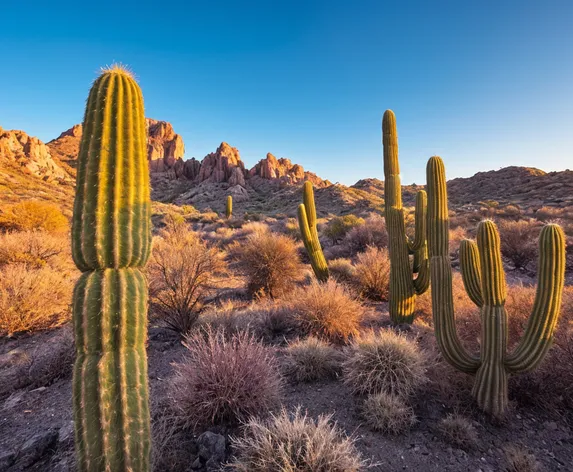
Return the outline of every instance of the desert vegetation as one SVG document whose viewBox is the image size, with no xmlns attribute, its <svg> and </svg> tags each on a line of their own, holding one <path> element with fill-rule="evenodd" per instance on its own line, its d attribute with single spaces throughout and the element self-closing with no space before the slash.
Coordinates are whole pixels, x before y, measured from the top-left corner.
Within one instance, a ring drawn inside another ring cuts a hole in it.
<svg viewBox="0 0 573 472">
<path fill-rule="evenodd" d="M 131 470 L 213 470 L 311 472 L 378 470 L 466 470 L 487 465 L 488 470 L 566 470 L 573 457 L 570 445 L 573 398 L 573 295 L 570 266 L 566 266 L 566 240 L 561 226 L 572 226 L 566 213 L 545 207 L 531 213 L 516 205 L 480 201 L 477 210 L 455 210 L 448 205 L 443 161 L 435 156 L 429 160 L 427 192 L 418 188 L 408 201 L 400 183 L 395 118 L 390 111 L 384 116 L 385 209 L 344 215 L 320 210 L 320 190 L 307 181 L 297 187 L 292 212 L 284 215 L 245 212 L 241 199 L 225 194 L 217 211 L 149 200 L 149 180 L 117 184 L 122 196 L 139 195 L 137 209 L 109 208 L 101 214 L 89 201 L 109 200 L 110 187 L 81 187 L 72 221 L 50 203 L 15 204 L 0 213 L 0 396 L 8 434 L 6 463 L 15 470 L 28 462 L 39 470 L 88 470 L 95 463 L 116 471 L 129 462 Z M 105 77 L 137 87 L 131 76 L 121 69 L 110 69 L 93 86 L 112 87 Z M 142 111 L 135 106 L 130 112 L 120 106 L 96 127 L 114 126 L 113 114 L 132 118 Z M 131 163 L 147 176 L 147 156 L 141 151 Z M 35 456 L 27 461 L 23 444 L 33 439 Z M 134 122 L 124 140 L 145 131 Z M 82 173 L 80 179 L 100 179 L 102 175 Z M 82 150 L 79 165 L 94 157 Z M 29 439 L 23 425 L 34 432 Z M 535 436 L 544 435 L 544 446 Z"/>
</svg>

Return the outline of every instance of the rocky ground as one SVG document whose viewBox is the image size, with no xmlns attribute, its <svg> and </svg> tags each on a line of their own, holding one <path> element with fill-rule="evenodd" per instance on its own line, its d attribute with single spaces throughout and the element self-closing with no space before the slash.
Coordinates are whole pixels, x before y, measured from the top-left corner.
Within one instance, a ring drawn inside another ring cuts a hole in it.
<svg viewBox="0 0 573 472">
<path fill-rule="evenodd" d="M 533 455 L 546 470 L 569 470 L 573 459 L 572 410 L 550 410 L 526 400 L 527 395 L 515 396 L 517 389 L 512 389 L 512 411 L 505 422 L 492 422 L 476 409 L 470 400 L 470 378 L 456 373 L 439 361 L 429 373 L 430 381 L 414 399 L 414 409 L 418 421 L 408 434 L 392 437 L 373 432 L 363 425 L 358 400 L 339 379 L 307 384 L 285 383 L 283 404 L 291 410 L 300 405 L 314 418 L 321 414 L 330 414 L 346 434 L 355 438 L 357 447 L 370 462 L 370 471 L 422 470 L 433 471 L 491 471 L 510 470 L 506 450 L 510 445 Z M 63 368 L 63 378 L 43 387 L 25 386 L 4 394 L 0 407 L 0 471 L 74 471 L 70 363 Z M 187 465 L 173 470 L 213 470 L 233 453 L 229 446 L 229 435 L 240 434 L 239 430 L 218 427 L 194 433 L 190 431 L 176 432 L 176 445 L 169 436 L 174 427 L 169 412 L 169 384 L 173 371 L 173 363 L 182 359 L 185 350 L 176 334 L 156 326 L 150 326 L 148 347 L 150 383 L 156 453 L 173 456 L 170 463 Z M 62 329 L 51 332 L 2 340 L 0 346 L 3 380 L 8 379 L 8 372 L 21 370 L 18 360 L 41 345 L 49 346 L 51 339 L 61 339 Z M 452 411 L 460 412 L 472 420 L 479 438 L 475 447 L 463 450 L 446 441 L 438 429 L 439 420 Z M 369 325 L 387 325 L 386 304 L 373 304 Z M 445 391 L 441 384 L 443 376 L 457 375 L 457 392 Z M 433 342 L 433 337 L 422 328 L 414 326 L 412 334 L 422 338 L 421 343 Z M 271 342 L 280 350 L 285 341 L 277 338 Z"/>
</svg>

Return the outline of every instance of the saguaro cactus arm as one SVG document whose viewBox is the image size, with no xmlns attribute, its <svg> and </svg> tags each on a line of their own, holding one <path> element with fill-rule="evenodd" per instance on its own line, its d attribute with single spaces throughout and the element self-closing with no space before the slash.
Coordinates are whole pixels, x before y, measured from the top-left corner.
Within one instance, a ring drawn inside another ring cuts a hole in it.
<svg viewBox="0 0 573 472">
<path fill-rule="evenodd" d="M 329 275 L 327 263 L 322 251 L 318 237 L 318 233 L 315 231 L 313 232 L 309 224 L 307 216 L 308 212 L 304 203 L 299 205 L 298 210 L 298 221 L 302 239 L 314 272 L 319 281 L 324 282 L 328 280 Z"/>
<path fill-rule="evenodd" d="M 479 307 L 483 307 L 483 299 L 481 289 L 481 267 L 479 257 L 479 252 L 476 243 L 467 239 L 461 240 L 460 249 L 460 265 L 463 282 L 467 293 L 471 300 Z"/>
<path fill-rule="evenodd" d="M 526 330 L 522 339 L 513 353 L 506 358 L 505 365 L 508 370 L 513 373 L 522 372 L 535 368 L 541 361 L 550 347 L 552 342 L 554 332 L 558 319 L 561 305 L 565 274 L 566 254 L 565 236 L 562 229 L 557 224 L 549 224 L 543 228 L 539 240 L 539 259 L 537 280 L 538 284 L 532 313 L 528 322 Z"/>
<path fill-rule="evenodd" d="M 466 351 L 459 338 L 456 330 L 452 286 L 452 271 L 449 256 L 449 221 L 447 203 L 447 194 L 445 169 L 441 158 L 434 156 L 427 163 L 428 218 L 428 238 L 432 291 L 432 307 L 436 339 L 443 355 L 447 362 L 462 371 L 468 373 L 475 373 L 480 366 L 480 360 Z"/>
<path fill-rule="evenodd" d="M 402 195 L 398 154 L 398 139 L 395 115 L 390 109 L 385 111 L 382 122 L 384 165 L 385 214 L 387 230 L 389 238 L 390 270 L 390 297 L 389 310 L 391 319 L 395 323 L 412 323 L 414 319 L 415 301 L 416 295 L 424 293 L 428 289 L 430 281 L 428 257 L 426 239 L 426 216 L 427 200 L 425 191 L 419 191 L 416 198 L 415 219 L 415 232 L 413 240 L 407 237 L 402 204 Z M 410 263 L 410 255 L 414 255 L 413 268 Z"/>
</svg>

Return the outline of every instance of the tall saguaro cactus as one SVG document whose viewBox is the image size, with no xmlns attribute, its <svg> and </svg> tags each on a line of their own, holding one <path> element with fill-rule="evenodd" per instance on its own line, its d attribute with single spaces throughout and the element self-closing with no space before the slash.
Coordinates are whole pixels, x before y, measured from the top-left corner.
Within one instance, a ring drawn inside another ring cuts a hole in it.
<svg viewBox="0 0 573 472">
<path fill-rule="evenodd" d="M 499 234 L 494 222 L 487 220 L 478 225 L 477 243 L 465 239 L 460 246 L 460 261 L 464 285 L 470 298 L 481 309 L 481 346 L 479 358 L 466 352 L 456 333 L 452 291 L 452 274 L 448 253 L 449 238 L 446 181 L 443 163 L 439 157 L 433 157 L 428 161 L 427 174 L 429 205 L 428 216 L 428 236 L 431 262 L 432 302 L 435 332 L 439 347 L 446 360 L 461 371 L 476 375 L 472 394 L 481 408 L 493 416 L 502 416 L 508 408 L 508 375 L 534 369 L 542 360 L 550 346 L 560 310 L 565 268 L 565 238 L 562 230 L 558 225 L 550 224 L 543 228 L 539 240 L 538 282 L 533 310 L 523 337 L 513 353 L 506 352 L 508 330 L 505 304 L 506 292 L 505 275 L 502 264 Z"/>
<path fill-rule="evenodd" d="M 428 289 L 430 281 L 429 263 L 427 251 L 426 232 L 426 191 L 420 190 L 417 194 L 415 212 L 415 233 L 413 241 L 406 234 L 398 156 L 398 139 L 395 115 L 390 109 L 384 113 L 382 126 L 383 134 L 384 164 L 385 219 L 389 238 L 390 272 L 390 281 L 389 290 L 390 294 L 389 309 L 391 320 L 396 324 L 413 322 L 416 296 L 423 293 Z M 413 264 L 409 261 L 412 254 L 414 257 Z"/>
<path fill-rule="evenodd" d="M 150 440 L 150 423 L 148 402 L 147 360 L 145 344 L 147 334 L 147 282 L 141 269 L 149 258 L 151 242 L 150 219 L 150 189 L 146 147 L 147 143 L 143 99 L 139 86 L 128 71 L 116 66 L 104 71 L 94 82 L 89 95 L 83 123 L 83 136 L 80 146 L 72 232 L 72 251 L 75 264 L 83 273 L 75 286 L 73 304 L 73 320 L 77 354 L 74 370 L 73 401 L 78 471 L 140 472 L 149 470 Z"/>
<path fill-rule="evenodd" d="M 233 207 L 233 203 L 232 196 L 230 195 L 228 195 L 226 201 L 226 218 L 229 219 L 232 217 Z"/>
<path fill-rule="evenodd" d="M 298 206 L 298 220 L 302 239 L 306 250 L 310 259 L 311 265 L 316 276 L 319 281 L 324 282 L 328 280 L 329 276 L 328 268 L 326 260 L 323 254 L 318 235 L 316 212 L 313 188 L 311 181 L 305 181 L 303 188 L 303 203 Z"/>
</svg>

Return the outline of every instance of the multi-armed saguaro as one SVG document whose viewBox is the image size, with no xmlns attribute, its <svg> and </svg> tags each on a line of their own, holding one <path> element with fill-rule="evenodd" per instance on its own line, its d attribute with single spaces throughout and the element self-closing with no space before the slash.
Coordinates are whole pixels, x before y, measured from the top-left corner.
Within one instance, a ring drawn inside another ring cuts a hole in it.
<svg viewBox="0 0 573 472">
<path fill-rule="evenodd" d="M 232 217 L 233 207 L 233 203 L 232 196 L 230 195 L 228 195 L 226 201 L 226 218 L 229 219 Z"/>
<path fill-rule="evenodd" d="M 500 238 L 495 224 L 488 220 L 481 222 L 478 228 L 477 243 L 469 240 L 462 241 L 460 248 L 460 260 L 463 280 L 467 292 L 471 299 L 481 310 L 481 352 L 479 357 L 471 356 L 463 347 L 456 333 L 452 289 L 452 272 L 448 253 L 449 233 L 447 195 L 444 165 L 440 157 L 432 157 L 427 164 L 428 206 L 428 238 L 431 262 L 432 302 L 435 332 L 439 348 L 447 361 L 461 371 L 476 375 L 472 394 L 481 408 L 494 416 L 502 416 L 508 405 L 508 374 L 518 373 L 533 369 L 540 363 L 550 346 L 560 310 L 565 268 L 565 238 L 561 228 L 554 224 L 546 225 L 541 232 L 539 244 L 538 284 L 532 313 L 523 337 L 515 350 L 509 355 L 506 351 L 508 330 L 505 306 L 506 290 L 505 278 L 500 251 Z"/>
<path fill-rule="evenodd" d="M 298 220 L 302 239 L 310 260 L 314 273 L 319 281 L 324 282 L 328 280 L 329 275 L 327 263 L 322 251 L 318 235 L 317 226 L 317 222 L 315 205 L 313 187 L 311 181 L 305 181 L 303 189 L 303 203 L 298 206 Z"/>
<path fill-rule="evenodd" d="M 140 88 L 129 72 L 116 66 L 103 72 L 93 84 L 87 103 L 83 125 L 83 136 L 80 146 L 72 232 L 72 250 L 75 264 L 83 273 L 74 289 L 73 320 L 77 353 L 73 384 L 73 402 L 78 470 L 91 472 L 110 471 L 140 472 L 149 470 L 150 437 L 146 349 L 147 323 L 147 282 L 141 269 L 148 260 L 151 246 L 150 193 L 143 100 Z"/>
<path fill-rule="evenodd" d="M 426 191 L 420 190 L 417 194 L 415 212 L 415 232 L 414 239 L 410 240 L 406 234 L 398 156 L 398 140 L 395 115 L 390 109 L 384 113 L 382 126 L 383 132 L 384 166 L 385 219 L 389 238 L 390 272 L 390 281 L 389 290 L 390 294 L 389 307 L 390 317 L 394 323 L 412 323 L 414 318 L 415 300 L 417 294 L 422 294 L 428 289 L 430 281 L 426 234 Z M 410 255 L 414 256 L 413 264 L 410 263 Z"/>
</svg>

